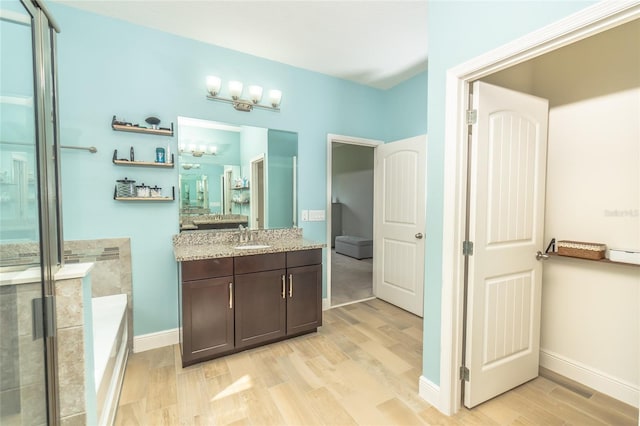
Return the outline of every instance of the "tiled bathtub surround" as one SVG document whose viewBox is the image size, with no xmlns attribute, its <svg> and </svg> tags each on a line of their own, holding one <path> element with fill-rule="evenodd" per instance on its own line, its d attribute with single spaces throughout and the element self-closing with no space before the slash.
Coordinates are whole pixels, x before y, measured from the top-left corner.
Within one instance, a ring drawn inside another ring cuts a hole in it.
<svg viewBox="0 0 640 426">
<path fill-rule="evenodd" d="M 117 294 L 126 294 L 128 302 L 127 308 L 128 340 L 128 348 L 132 351 L 133 343 L 133 306 L 130 238 L 65 241 L 64 248 L 65 263 L 71 264 L 76 263 L 93 262 L 94 266 L 91 272 L 92 290 L 92 297 L 99 297 Z"/>
<path fill-rule="evenodd" d="M 11 416 L 21 416 L 21 424 L 44 424 L 43 414 L 45 401 L 42 397 L 44 390 L 44 363 L 41 344 L 33 340 L 31 334 L 31 300 L 41 296 L 41 283 L 33 283 L 32 279 L 21 278 L 0 287 L 0 322 L 2 326 L 2 338 L 0 342 L 0 412 L 3 424 Z M 132 349 L 132 285 L 130 240 L 126 238 L 64 242 L 65 263 L 71 267 L 88 262 L 95 263 L 91 272 L 91 296 L 96 297 L 120 294 L 127 294 L 128 349 Z M 77 411 L 80 401 L 76 393 L 69 391 L 79 387 L 77 366 L 85 364 L 79 362 L 77 347 L 83 336 L 75 321 L 83 305 L 80 295 L 78 279 L 58 280 L 56 288 L 58 327 L 58 363 L 61 391 L 61 403 L 73 408 L 66 409 L 65 423 L 77 421 L 84 425 L 85 415 Z M 39 276 L 39 256 L 37 243 L 22 243 L 18 244 L 0 244 L 0 267 L 36 265 L 31 274 L 27 270 L 18 275 L 28 275 Z"/>
</svg>

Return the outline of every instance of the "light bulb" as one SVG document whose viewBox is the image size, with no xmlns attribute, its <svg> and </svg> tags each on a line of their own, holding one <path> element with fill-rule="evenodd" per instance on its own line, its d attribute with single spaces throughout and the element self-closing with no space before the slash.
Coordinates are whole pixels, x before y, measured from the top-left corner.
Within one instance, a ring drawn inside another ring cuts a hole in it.
<svg viewBox="0 0 640 426">
<path fill-rule="evenodd" d="M 219 93 L 221 85 L 221 79 L 215 76 L 207 76 L 206 82 L 207 86 L 207 90 L 211 96 L 215 96 Z"/>
<path fill-rule="evenodd" d="M 243 83 L 239 81 L 230 81 L 228 85 L 229 91 L 229 93 L 232 98 L 232 99 L 236 100 L 241 97 L 243 87 Z"/>
<path fill-rule="evenodd" d="M 262 97 L 263 89 L 261 86 L 254 85 L 250 85 L 252 86 L 249 86 L 249 93 L 251 101 L 255 104 L 259 103 Z"/>
<path fill-rule="evenodd" d="M 274 108 L 278 107 L 281 101 L 282 93 L 280 90 L 273 89 L 269 91 L 269 102 Z"/>
</svg>

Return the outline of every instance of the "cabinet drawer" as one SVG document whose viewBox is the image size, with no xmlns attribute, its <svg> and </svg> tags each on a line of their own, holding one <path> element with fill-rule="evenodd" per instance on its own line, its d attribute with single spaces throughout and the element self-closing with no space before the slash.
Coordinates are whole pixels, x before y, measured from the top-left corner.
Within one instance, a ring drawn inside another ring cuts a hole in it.
<svg viewBox="0 0 640 426">
<path fill-rule="evenodd" d="M 286 267 L 286 253 L 271 253 L 270 254 L 266 254 L 247 256 L 234 257 L 234 270 L 235 274 L 244 274 L 256 272 L 283 269 Z"/>
<path fill-rule="evenodd" d="M 233 275 L 233 258 L 217 258 L 215 259 L 211 259 L 187 261 L 181 263 L 182 275 L 182 281 L 189 281 Z"/>
<path fill-rule="evenodd" d="M 289 252 L 287 254 L 286 264 L 287 268 L 319 264 L 323 263 L 322 262 L 322 249 L 312 249 L 310 250 L 301 250 L 297 251 Z"/>
</svg>

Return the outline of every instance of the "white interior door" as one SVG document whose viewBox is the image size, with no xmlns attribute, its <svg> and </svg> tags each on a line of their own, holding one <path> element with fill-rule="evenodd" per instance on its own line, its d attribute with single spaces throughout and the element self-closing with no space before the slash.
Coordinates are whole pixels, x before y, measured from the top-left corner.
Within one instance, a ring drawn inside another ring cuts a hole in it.
<svg viewBox="0 0 640 426">
<path fill-rule="evenodd" d="M 375 254 L 374 293 L 377 297 L 419 316 L 423 317 L 424 257 L 425 193 L 426 135 L 415 137 L 378 146 L 375 170 L 374 208 L 374 246 Z"/>
<path fill-rule="evenodd" d="M 465 365 L 469 371 L 469 380 L 465 382 L 464 405 L 470 408 L 538 376 L 539 358 L 540 312 L 542 266 L 536 259 L 536 252 L 544 249 L 543 237 L 548 109 L 548 100 L 479 82 L 473 84 L 473 109 L 477 110 L 477 124 L 472 128 L 469 237 L 474 245 L 473 254 L 469 256 L 467 307 L 467 329 Z"/>
</svg>

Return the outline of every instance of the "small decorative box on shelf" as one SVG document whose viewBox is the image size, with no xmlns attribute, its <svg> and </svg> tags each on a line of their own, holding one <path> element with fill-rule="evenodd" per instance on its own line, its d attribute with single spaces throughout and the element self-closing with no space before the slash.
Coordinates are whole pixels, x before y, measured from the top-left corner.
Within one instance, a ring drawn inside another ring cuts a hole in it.
<svg viewBox="0 0 640 426">
<path fill-rule="evenodd" d="M 557 241 L 558 252 L 557 250 L 558 255 L 594 260 L 605 259 L 606 245 L 601 243 L 584 242 L 564 240 Z"/>
<path fill-rule="evenodd" d="M 165 136 L 173 136 L 173 123 L 170 124 L 170 128 L 162 127 L 146 127 L 131 123 L 125 121 L 117 120 L 115 114 L 112 119 L 112 129 L 116 131 L 133 132 L 138 133 L 142 133 Z"/>
</svg>

